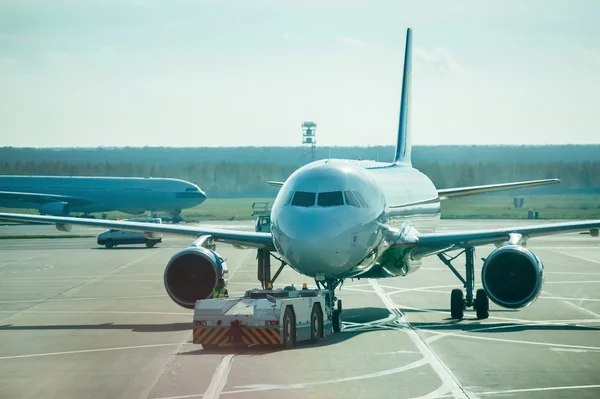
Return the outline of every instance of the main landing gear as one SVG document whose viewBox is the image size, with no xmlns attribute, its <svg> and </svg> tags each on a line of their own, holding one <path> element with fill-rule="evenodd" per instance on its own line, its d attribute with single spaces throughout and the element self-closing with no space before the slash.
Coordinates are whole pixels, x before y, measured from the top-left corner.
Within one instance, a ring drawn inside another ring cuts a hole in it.
<svg viewBox="0 0 600 399">
<path fill-rule="evenodd" d="M 469 307 L 473 307 L 476 313 L 478 319 L 485 319 L 489 317 L 489 300 L 486 292 L 482 289 L 477 290 L 475 296 L 473 295 L 475 282 L 474 267 L 474 247 L 468 247 L 456 256 L 449 258 L 442 253 L 437 255 L 441 261 L 448 266 L 455 275 L 463 284 L 466 291 L 466 298 L 464 297 L 462 289 L 453 289 L 451 293 L 451 317 L 454 319 L 462 319 L 464 315 L 464 310 Z M 452 264 L 452 261 L 462 254 L 464 252 L 466 259 L 465 267 L 466 271 L 465 279 Z"/>
</svg>

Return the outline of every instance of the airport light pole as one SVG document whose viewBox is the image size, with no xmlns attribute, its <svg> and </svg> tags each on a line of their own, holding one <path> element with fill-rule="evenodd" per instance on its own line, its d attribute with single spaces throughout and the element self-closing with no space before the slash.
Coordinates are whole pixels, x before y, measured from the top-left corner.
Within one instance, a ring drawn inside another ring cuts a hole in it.
<svg viewBox="0 0 600 399">
<path fill-rule="evenodd" d="M 311 162 L 315 161 L 316 136 L 316 132 L 317 124 L 311 121 L 306 121 L 301 125 L 303 133 L 303 137 L 302 144 L 306 147 L 310 147 L 311 155 Z"/>
</svg>

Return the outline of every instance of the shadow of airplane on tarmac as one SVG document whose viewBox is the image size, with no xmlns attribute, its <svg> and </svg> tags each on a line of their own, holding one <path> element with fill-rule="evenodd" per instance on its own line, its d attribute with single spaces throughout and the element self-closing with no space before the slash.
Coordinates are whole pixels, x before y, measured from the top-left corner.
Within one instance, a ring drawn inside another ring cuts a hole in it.
<svg viewBox="0 0 600 399">
<path fill-rule="evenodd" d="M 403 330 L 410 328 L 416 330 L 472 332 L 482 334 L 515 332 L 524 331 L 600 331 L 600 327 L 585 326 L 572 324 L 553 324 L 551 320 L 547 323 L 533 321 L 527 324 L 507 322 L 495 322 L 488 320 L 466 319 L 449 321 L 445 320 L 426 322 L 412 322 L 408 324 L 400 317 L 391 313 L 385 308 L 369 307 L 365 308 L 345 309 L 343 313 L 343 328 L 341 333 L 333 334 L 316 344 L 308 342 L 298 343 L 296 348 L 317 347 L 335 345 L 350 339 L 360 334 L 376 331 L 387 330 Z M 140 333 L 176 332 L 190 330 L 190 342 L 193 324 L 189 322 L 159 324 L 117 324 L 113 323 L 93 324 L 34 325 L 0 325 L 0 331 L 42 331 L 65 330 L 129 330 Z M 280 347 L 256 346 L 247 347 L 243 346 L 229 345 L 214 349 L 200 349 L 178 353 L 186 356 L 229 352 L 233 350 L 242 353 L 250 353 L 256 355 L 265 354 L 280 350 Z"/>
</svg>

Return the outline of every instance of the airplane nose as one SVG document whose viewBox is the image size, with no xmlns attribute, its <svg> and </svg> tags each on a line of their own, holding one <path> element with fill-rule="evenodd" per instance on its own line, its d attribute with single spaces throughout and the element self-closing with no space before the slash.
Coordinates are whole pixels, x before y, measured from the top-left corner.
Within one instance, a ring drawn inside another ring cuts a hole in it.
<svg viewBox="0 0 600 399">
<path fill-rule="evenodd" d="M 282 213 L 274 225 L 274 238 L 282 255 L 289 261 L 290 265 L 305 275 L 313 276 L 326 270 L 332 274 L 337 273 L 346 268 L 347 255 L 344 251 L 345 240 L 340 223 L 333 217 L 325 212 L 320 212 L 300 209 Z"/>
</svg>

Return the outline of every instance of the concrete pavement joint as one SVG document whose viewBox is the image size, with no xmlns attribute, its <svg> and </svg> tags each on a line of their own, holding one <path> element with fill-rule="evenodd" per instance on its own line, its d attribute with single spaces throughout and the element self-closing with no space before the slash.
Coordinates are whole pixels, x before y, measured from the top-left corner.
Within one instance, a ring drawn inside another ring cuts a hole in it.
<svg viewBox="0 0 600 399">
<path fill-rule="evenodd" d="M 398 309 L 391 299 L 379 285 L 377 281 L 370 279 L 369 281 L 373 288 L 384 304 L 390 312 L 398 314 L 402 319 L 408 325 L 409 329 L 405 330 L 411 340 L 415 345 L 423 354 L 432 368 L 436 373 L 442 382 L 442 384 L 447 386 L 449 391 L 457 398 L 476 398 L 477 396 L 467 393 L 461 386 L 456 378 L 451 371 L 427 345 L 416 332 Z"/>
</svg>

